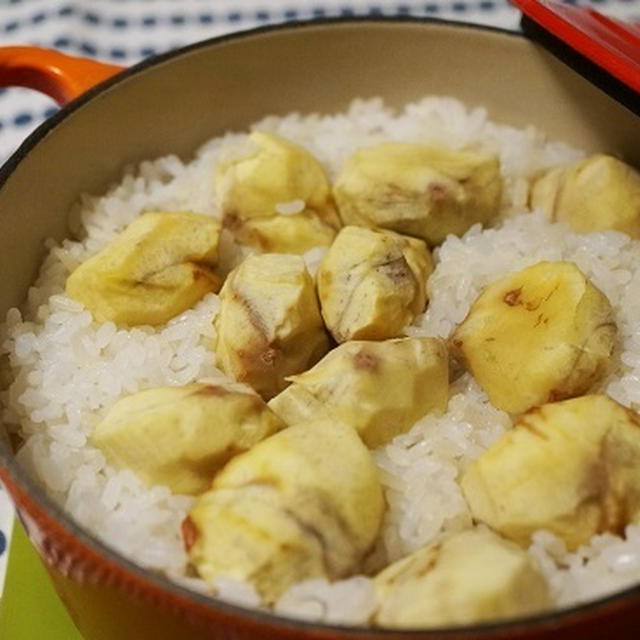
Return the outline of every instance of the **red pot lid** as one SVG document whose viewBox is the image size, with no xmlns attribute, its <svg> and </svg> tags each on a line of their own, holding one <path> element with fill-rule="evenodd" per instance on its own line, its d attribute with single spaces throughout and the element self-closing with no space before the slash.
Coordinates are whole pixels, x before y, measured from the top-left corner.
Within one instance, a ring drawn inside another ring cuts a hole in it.
<svg viewBox="0 0 640 640">
<path fill-rule="evenodd" d="M 588 7 L 547 0 L 511 0 L 523 13 L 521 25 L 524 32 L 533 39 L 539 42 L 592 82 L 640 115 L 640 24 L 627 23 L 604 15 Z"/>
</svg>

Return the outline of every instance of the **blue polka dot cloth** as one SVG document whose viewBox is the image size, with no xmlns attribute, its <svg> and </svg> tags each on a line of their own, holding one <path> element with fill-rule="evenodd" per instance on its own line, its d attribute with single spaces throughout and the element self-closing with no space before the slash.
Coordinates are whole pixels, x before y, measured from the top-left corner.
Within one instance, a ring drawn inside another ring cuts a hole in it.
<svg viewBox="0 0 640 640">
<path fill-rule="evenodd" d="M 58 49 L 69 54 L 98 59 L 125 66 L 147 57 L 207 38 L 264 25 L 296 20 L 341 16 L 426 16 L 485 24 L 513 30 L 519 29 L 520 13 L 505 0 L 431 0 L 427 1 L 391 0 L 90 0 L 0 0 L 0 45 L 33 45 Z M 0 163 L 7 158 L 32 130 L 58 110 L 51 99 L 26 89 L 0 89 Z M 6 494 L 0 487 L 0 594 L 2 589 L 13 514 Z M 584 0 L 599 10 L 622 19 L 640 20 L 640 0 Z"/>
</svg>

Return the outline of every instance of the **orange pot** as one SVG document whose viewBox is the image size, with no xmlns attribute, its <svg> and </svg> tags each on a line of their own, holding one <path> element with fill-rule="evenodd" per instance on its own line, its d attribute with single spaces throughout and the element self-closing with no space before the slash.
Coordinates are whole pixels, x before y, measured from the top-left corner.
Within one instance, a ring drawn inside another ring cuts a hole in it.
<svg viewBox="0 0 640 640">
<path fill-rule="evenodd" d="M 211 40 L 148 60 L 128 70 L 39 50 L 20 48 L 0 49 L 0 85 L 18 84 L 42 90 L 62 102 L 73 101 L 36 131 L 0 171 L 0 212 L 3 232 L 0 238 L 0 314 L 21 303 L 43 257 L 43 239 L 66 236 L 66 211 L 81 192 L 99 192 L 116 179 L 124 165 L 168 153 L 189 154 L 205 139 L 229 129 L 242 129 L 266 113 L 334 111 L 344 108 L 353 97 L 380 95 L 396 106 L 427 93 L 454 95 L 471 104 L 487 105 L 492 118 L 518 126 L 533 123 L 552 137 L 586 149 L 611 151 L 640 166 L 640 118 L 530 41 L 513 33 L 467 25 L 421 20 L 365 19 L 318 22 L 271 28 Z M 390 632 L 306 624 L 248 610 L 195 594 L 130 563 L 84 532 L 54 505 L 15 461 L 8 437 L 0 440 L 1 477 L 12 496 L 29 535 L 77 625 L 88 640 L 266 640 L 383 640 L 541 639 L 590 640 L 637 638 L 640 627 L 640 586 L 589 605 L 528 620 L 447 631 Z"/>
</svg>

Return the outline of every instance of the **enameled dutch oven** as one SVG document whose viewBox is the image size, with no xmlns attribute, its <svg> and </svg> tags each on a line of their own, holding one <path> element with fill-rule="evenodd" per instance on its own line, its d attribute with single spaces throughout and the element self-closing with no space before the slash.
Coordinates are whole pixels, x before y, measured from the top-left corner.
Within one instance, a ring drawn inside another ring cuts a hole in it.
<svg viewBox="0 0 640 640">
<path fill-rule="evenodd" d="M 525 37 L 489 28 L 424 20 L 367 19 L 305 23 L 269 28 L 203 42 L 144 62 L 127 70 L 32 49 L 0 49 L 0 85 L 21 84 L 45 91 L 67 106 L 38 129 L 6 164 L 0 174 L 0 314 L 21 303 L 42 259 L 44 238 L 64 238 L 68 209 L 81 192 L 99 193 L 117 178 L 125 164 L 173 152 L 187 157 L 205 139 L 231 129 L 241 129 L 267 113 L 330 112 L 345 108 L 354 96 L 382 96 L 394 106 L 430 93 L 454 95 L 472 105 L 486 105 L 492 118 L 521 127 L 531 122 L 552 137 L 586 149 L 614 152 L 640 167 L 640 118 Z M 534 639 L 593 640 L 637 638 L 640 627 L 640 586 L 591 604 L 526 620 L 454 630 L 395 632 L 313 625 L 248 610 L 194 594 L 130 563 L 85 533 L 57 508 L 15 462 L 9 438 L 0 438 L 1 476 L 15 502 L 24 525 L 80 631 L 89 640 L 347 640 Z"/>
</svg>

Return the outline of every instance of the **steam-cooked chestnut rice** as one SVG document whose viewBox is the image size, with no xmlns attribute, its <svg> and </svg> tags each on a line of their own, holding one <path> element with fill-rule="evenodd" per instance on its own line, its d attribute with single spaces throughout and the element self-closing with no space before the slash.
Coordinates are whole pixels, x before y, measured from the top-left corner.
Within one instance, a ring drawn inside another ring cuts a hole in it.
<svg viewBox="0 0 640 640">
<path fill-rule="evenodd" d="M 4 420 L 23 440 L 17 459 L 80 525 L 128 558 L 205 594 L 294 617 L 344 624 L 387 627 L 453 626 L 520 615 L 587 601 L 640 582 L 640 384 L 640 239 L 640 177 L 612 156 L 587 156 L 530 128 L 519 130 L 491 122 L 482 108 L 464 106 L 453 98 L 429 97 L 395 112 L 376 99 L 355 101 L 344 114 L 267 117 L 246 132 L 231 132 L 205 143 L 188 164 L 173 156 L 143 162 L 103 195 L 83 195 L 69 216 L 73 239 L 47 243 L 48 255 L 22 309 L 9 310 L 1 338 L 10 382 L 2 395 Z M 323 266 L 320 297 L 314 277 L 336 233 L 342 245 Z M 384 237 L 387 244 L 367 254 L 368 238 Z M 588 216 L 580 216 L 585 183 L 589 186 Z M 349 237 L 358 238 L 357 252 L 351 255 Z M 251 253 L 251 262 L 227 275 Z"/>
</svg>

